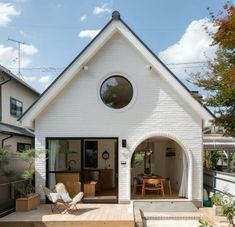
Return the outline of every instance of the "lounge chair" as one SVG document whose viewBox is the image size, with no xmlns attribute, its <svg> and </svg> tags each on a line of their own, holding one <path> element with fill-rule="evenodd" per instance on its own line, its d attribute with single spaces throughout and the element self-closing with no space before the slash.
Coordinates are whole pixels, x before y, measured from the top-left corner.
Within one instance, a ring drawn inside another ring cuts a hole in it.
<svg viewBox="0 0 235 227">
<path fill-rule="evenodd" d="M 82 200 L 84 193 L 82 192 L 80 192 L 75 196 L 71 199 L 67 200 L 66 201 L 62 199 L 61 194 L 57 192 L 54 192 L 48 188 L 44 186 L 42 186 L 43 190 L 46 195 L 48 199 L 51 203 L 51 209 L 53 214 L 56 210 L 57 211 L 61 213 L 65 213 L 69 211 L 77 211 L 78 209 L 76 205 L 78 203 Z"/>
</svg>

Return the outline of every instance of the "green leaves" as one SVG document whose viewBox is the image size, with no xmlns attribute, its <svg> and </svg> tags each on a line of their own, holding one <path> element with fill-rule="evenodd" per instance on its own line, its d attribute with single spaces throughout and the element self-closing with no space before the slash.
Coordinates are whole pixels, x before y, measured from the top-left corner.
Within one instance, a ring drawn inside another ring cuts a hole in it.
<svg viewBox="0 0 235 227">
<path fill-rule="evenodd" d="M 4 149 L 0 149 L 0 169 L 3 169 L 4 166 L 9 164 L 10 159 L 11 157 L 10 153 L 6 150 Z"/>
<path fill-rule="evenodd" d="M 30 160 L 35 158 L 36 154 L 35 149 L 28 149 L 30 150 L 23 151 L 23 152 L 19 154 L 20 159 L 22 159 L 24 161 L 29 162 Z"/>
<path fill-rule="evenodd" d="M 211 227 L 213 226 L 209 225 L 207 221 L 200 219 L 199 219 L 198 223 L 199 221 L 199 227 Z"/>
<path fill-rule="evenodd" d="M 214 123 L 219 126 L 222 126 L 225 130 L 225 134 L 228 135 L 235 136 L 235 7 L 231 5 L 226 4 L 224 7 L 224 12 L 220 16 L 216 16 L 212 13 L 210 13 L 214 26 L 218 26 L 220 28 L 214 33 L 209 33 L 213 39 L 213 45 L 218 45 L 218 49 L 216 53 L 216 57 L 208 61 L 207 66 L 207 72 L 199 72 L 192 75 L 194 79 L 194 84 L 202 88 L 208 92 L 208 96 L 205 101 L 207 106 L 213 107 L 217 109 L 218 116 Z"/>
<path fill-rule="evenodd" d="M 29 169 L 31 170 L 26 170 L 21 174 L 21 178 L 25 180 L 29 180 L 33 179 L 35 171 L 34 169 Z"/>
</svg>

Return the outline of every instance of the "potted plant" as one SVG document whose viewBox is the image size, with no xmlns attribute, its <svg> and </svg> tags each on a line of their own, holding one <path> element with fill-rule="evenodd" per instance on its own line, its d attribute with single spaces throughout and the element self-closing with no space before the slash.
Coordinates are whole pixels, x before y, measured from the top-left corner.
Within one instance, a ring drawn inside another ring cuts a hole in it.
<svg viewBox="0 0 235 227">
<path fill-rule="evenodd" d="M 214 193 L 211 198 L 212 204 L 213 202 L 213 207 L 215 211 L 215 215 L 218 216 L 222 216 L 223 214 L 223 208 L 222 210 L 223 202 L 223 197 L 221 193 Z"/>
<path fill-rule="evenodd" d="M 24 151 L 20 154 L 19 153 L 19 158 L 24 161 L 28 164 L 28 168 L 21 174 L 21 178 L 25 181 L 19 185 L 18 184 L 17 190 L 19 191 L 21 198 L 17 199 L 16 202 L 16 211 L 28 211 L 32 209 L 36 209 L 39 206 L 40 202 L 40 198 L 39 194 L 35 193 L 35 190 L 32 183 L 34 178 L 35 170 L 34 166 L 34 162 L 36 155 L 36 153 L 34 149 L 31 149 Z"/>
<path fill-rule="evenodd" d="M 233 217 L 235 216 L 235 199 L 231 194 L 227 193 L 226 193 L 223 200 L 223 205 L 222 207 L 223 211 L 223 215 L 226 216 L 227 220 L 228 220 L 231 227 L 234 227 Z"/>
</svg>

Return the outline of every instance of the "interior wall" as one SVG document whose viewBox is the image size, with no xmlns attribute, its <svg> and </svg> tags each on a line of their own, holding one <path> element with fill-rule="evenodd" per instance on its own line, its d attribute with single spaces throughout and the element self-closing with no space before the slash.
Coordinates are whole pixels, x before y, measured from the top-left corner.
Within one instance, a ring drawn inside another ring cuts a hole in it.
<svg viewBox="0 0 235 227">
<path fill-rule="evenodd" d="M 64 139 L 66 140 L 59 140 L 59 145 L 60 145 L 59 149 L 65 149 L 69 152 L 67 154 L 63 152 L 64 153 L 59 153 L 60 157 L 60 158 L 56 160 L 60 162 L 56 165 L 59 166 L 61 170 L 63 170 L 67 169 L 66 166 L 66 159 L 67 161 L 67 168 L 69 165 L 73 168 L 70 170 L 81 170 L 81 140 L 77 139 L 72 140 L 68 140 Z M 113 171 L 113 185 L 115 185 L 115 162 L 116 158 L 115 154 L 116 144 L 116 140 L 112 139 L 101 139 L 99 140 L 91 139 L 91 141 L 98 141 L 98 165 L 97 169 L 112 169 Z M 105 161 L 102 157 L 102 154 L 106 149 L 109 154 L 109 159 Z"/>
<path fill-rule="evenodd" d="M 157 175 L 164 177 L 168 177 L 166 173 L 166 158 L 165 153 L 167 145 L 165 141 L 155 141 L 154 144 L 154 149 L 152 161 L 152 172 Z"/>
<path fill-rule="evenodd" d="M 182 175 L 183 167 L 182 153 L 183 151 L 181 147 L 175 142 L 171 140 L 162 140 L 157 141 L 157 139 L 153 142 L 152 149 L 153 147 L 152 162 L 152 174 L 155 174 L 161 176 L 165 178 L 170 178 L 172 189 L 178 191 L 180 187 Z M 132 185 L 133 183 L 133 177 L 137 177 L 139 173 L 140 174 L 144 174 L 144 164 L 140 166 L 135 168 L 132 168 Z M 166 151 L 167 147 L 170 147 L 176 150 L 175 151 L 176 156 L 166 156 Z M 136 150 L 140 149 L 141 146 L 138 146 Z"/>
<path fill-rule="evenodd" d="M 170 179 L 171 183 L 171 187 L 175 190 L 179 191 L 181 183 L 182 178 L 183 164 L 182 154 L 183 150 L 182 149 L 177 143 L 173 142 L 172 142 L 167 145 L 175 149 L 176 156 L 170 157 L 166 157 L 166 166 L 170 167 L 171 168 L 166 168 L 166 174 Z"/>
<path fill-rule="evenodd" d="M 81 168 L 81 141 L 79 140 L 69 140 L 69 151 L 72 152 L 68 154 L 68 158 L 67 163 L 69 167 L 69 162 L 71 163 L 73 168 L 78 169 L 80 170 Z M 69 160 L 77 160 L 76 162 L 77 163 L 73 163 Z M 78 160 L 76 159 L 80 159 Z"/>
</svg>

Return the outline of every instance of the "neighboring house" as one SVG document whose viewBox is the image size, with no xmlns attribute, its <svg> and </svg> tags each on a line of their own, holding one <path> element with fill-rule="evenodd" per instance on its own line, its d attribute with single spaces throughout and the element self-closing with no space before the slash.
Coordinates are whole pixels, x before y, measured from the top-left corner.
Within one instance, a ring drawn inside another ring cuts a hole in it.
<svg viewBox="0 0 235 227">
<path fill-rule="evenodd" d="M 17 120 L 23 113 L 38 97 L 39 93 L 32 88 L 27 84 L 9 71 L 9 70 L 4 67 L 0 65 L 0 142 L 1 142 L 0 146 L 1 148 L 5 147 L 11 151 L 11 153 L 15 154 L 24 150 L 32 147 L 34 143 L 34 133 L 31 131 L 21 127 Z M 18 162 L 14 162 L 14 169 L 19 171 L 20 166 L 17 166 Z"/>
<path fill-rule="evenodd" d="M 201 203 L 203 194 L 203 165 L 202 130 L 207 123 L 214 118 L 210 112 L 191 96 L 190 92 L 121 19 L 119 13 L 115 11 L 112 15 L 112 19 L 102 30 L 49 87 L 31 107 L 23 115 L 20 119 L 22 126 L 35 130 L 35 147 L 39 150 L 47 150 L 46 155 L 39 158 L 35 161 L 36 171 L 36 190 L 42 194 L 39 185 L 46 185 L 51 188 L 59 181 L 63 181 L 73 195 L 80 190 L 85 191 L 85 200 L 91 202 L 110 201 L 122 203 L 141 198 L 138 187 L 142 182 L 135 182 L 146 177 L 161 176 L 163 181 L 171 184 L 173 194 L 169 197 L 168 188 L 165 184 L 166 198 L 173 199 L 182 198 Z M 154 199 L 161 198 L 157 193 L 153 194 L 147 192 L 143 199 Z"/>
</svg>

